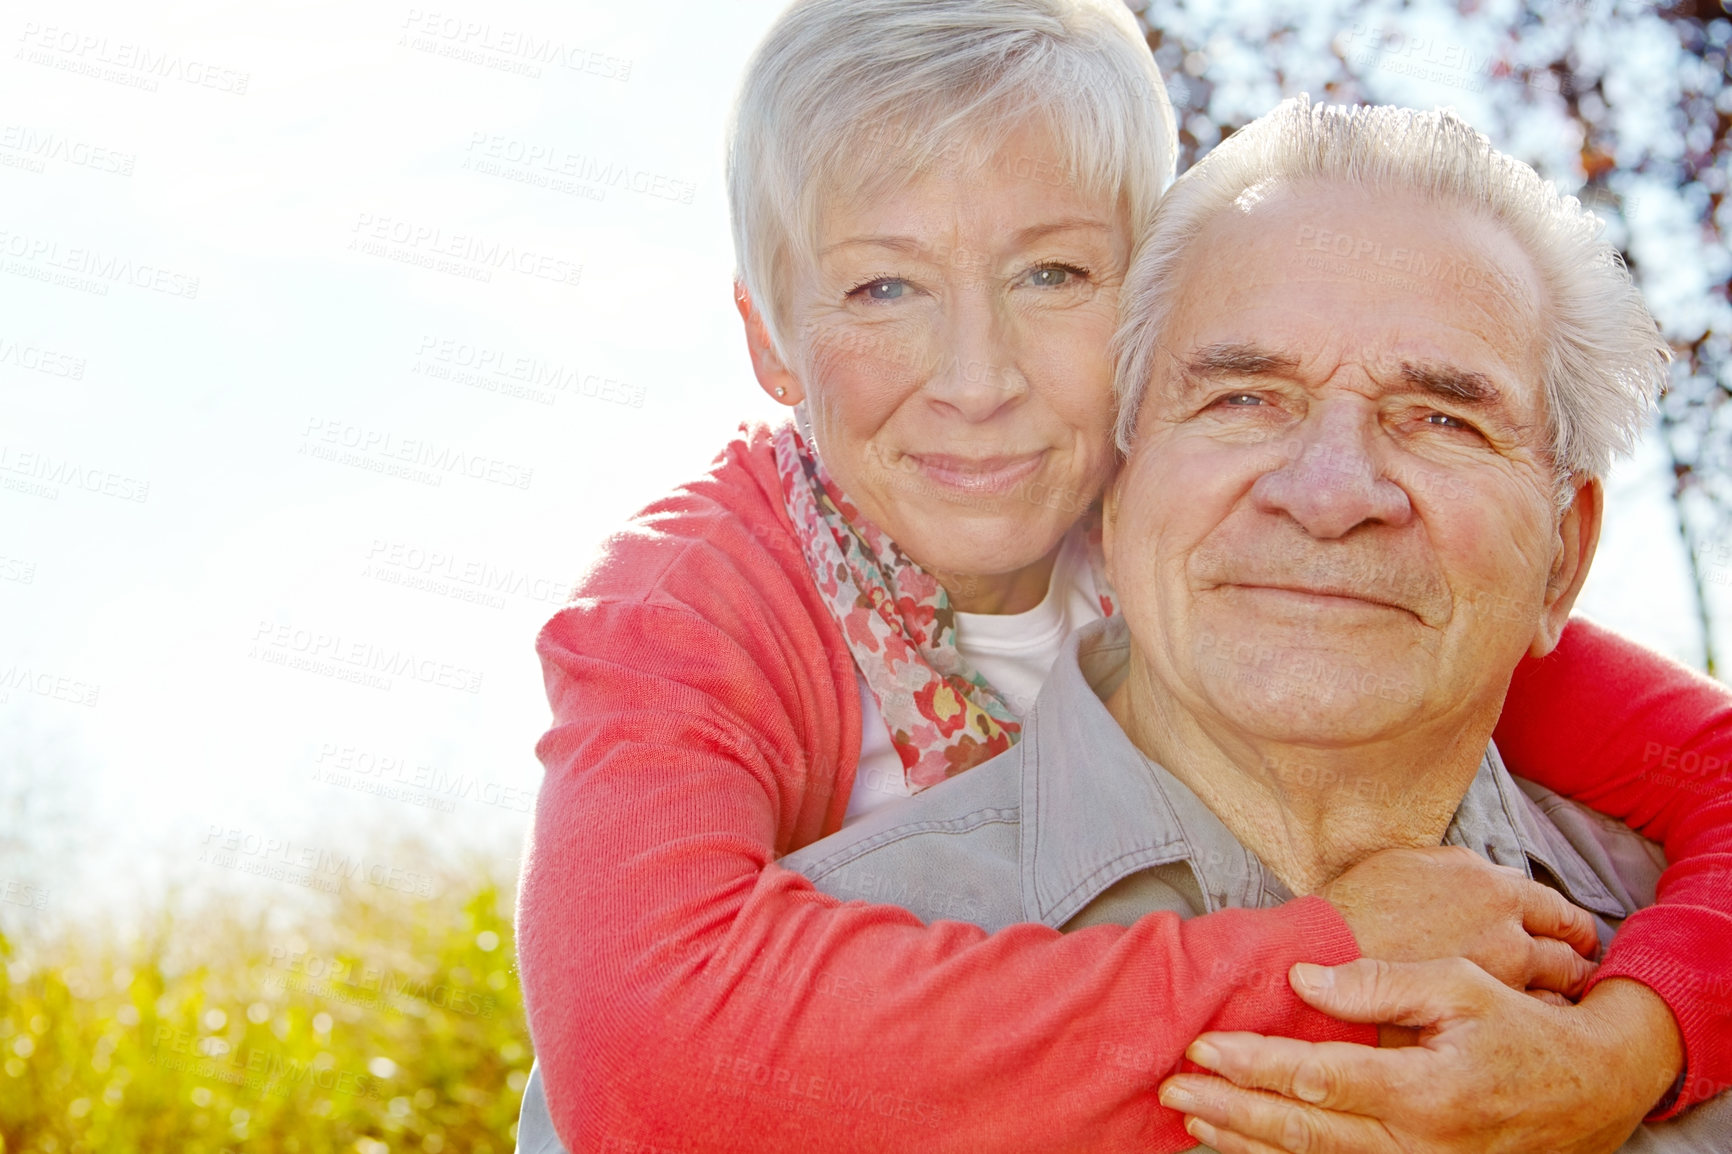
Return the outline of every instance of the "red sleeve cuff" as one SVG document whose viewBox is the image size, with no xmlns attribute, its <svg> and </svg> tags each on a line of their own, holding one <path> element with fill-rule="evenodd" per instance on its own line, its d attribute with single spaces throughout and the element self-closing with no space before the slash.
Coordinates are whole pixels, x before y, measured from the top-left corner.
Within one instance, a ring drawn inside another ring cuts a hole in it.
<svg viewBox="0 0 1732 1154">
<path fill-rule="evenodd" d="M 1651 907 L 1628 918 L 1588 987 L 1616 976 L 1637 981 L 1653 990 L 1675 1015 L 1683 1039 L 1685 1059 L 1680 1080 L 1672 1095 L 1648 1117 L 1649 1122 L 1670 1118 L 1726 1089 L 1732 1082 L 1732 970 L 1724 961 L 1710 961 L 1702 943 L 1724 934 L 1723 926 L 1699 927 L 1678 908 Z M 1641 942 L 1623 945 L 1624 934 L 1639 920 L 1643 923 Z"/>
</svg>

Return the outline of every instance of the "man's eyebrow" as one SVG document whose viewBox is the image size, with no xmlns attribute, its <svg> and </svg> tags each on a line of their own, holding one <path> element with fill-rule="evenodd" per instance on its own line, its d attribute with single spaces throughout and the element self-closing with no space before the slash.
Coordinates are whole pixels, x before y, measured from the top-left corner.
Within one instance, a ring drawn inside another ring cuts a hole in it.
<svg viewBox="0 0 1732 1154">
<path fill-rule="evenodd" d="M 1488 407 L 1495 406 L 1502 399 L 1499 390 L 1485 375 L 1447 365 L 1403 362 L 1401 366 L 1401 375 L 1404 380 L 1426 392 L 1467 405 Z"/>
<path fill-rule="evenodd" d="M 1220 343 L 1194 351 L 1185 363 L 1185 367 L 1190 373 L 1200 376 L 1245 376 L 1291 372 L 1300 366 L 1298 358 L 1277 354 L 1248 343 Z"/>
</svg>

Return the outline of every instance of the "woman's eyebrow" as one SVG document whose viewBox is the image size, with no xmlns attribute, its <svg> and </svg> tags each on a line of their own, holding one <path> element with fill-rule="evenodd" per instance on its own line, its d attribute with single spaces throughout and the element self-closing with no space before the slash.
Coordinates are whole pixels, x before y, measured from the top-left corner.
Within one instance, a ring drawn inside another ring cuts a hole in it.
<svg viewBox="0 0 1732 1154">
<path fill-rule="evenodd" d="M 823 257 L 842 249 L 856 246 L 885 248 L 914 255 L 920 255 L 926 252 L 926 245 L 913 237 L 892 235 L 867 235 L 847 238 L 823 247 L 818 252 L 818 257 Z"/>
<path fill-rule="evenodd" d="M 1054 234 L 1070 231 L 1084 231 L 1111 234 L 1115 227 L 1111 222 L 1091 217 L 1075 217 L 1029 226 L 1018 231 L 1014 237 L 1014 244 L 1018 247 L 1025 247 Z"/>
<path fill-rule="evenodd" d="M 1035 224 L 1018 230 L 1012 237 L 1011 248 L 1024 248 L 1050 236 L 1067 232 L 1080 231 L 1110 235 L 1116 227 L 1110 222 L 1090 217 L 1076 217 Z M 841 249 L 857 246 L 882 248 L 917 256 L 928 253 L 929 245 L 911 236 L 885 234 L 869 234 L 843 239 L 819 249 L 818 256 L 823 257 Z"/>
</svg>

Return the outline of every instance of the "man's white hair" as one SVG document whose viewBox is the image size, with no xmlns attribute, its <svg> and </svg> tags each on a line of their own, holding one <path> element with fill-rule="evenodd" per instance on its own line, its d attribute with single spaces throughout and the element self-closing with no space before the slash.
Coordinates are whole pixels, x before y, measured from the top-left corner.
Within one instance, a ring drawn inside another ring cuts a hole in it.
<svg viewBox="0 0 1732 1154">
<path fill-rule="evenodd" d="M 773 25 L 750 62 L 734 112 L 726 169 L 738 277 L 766 320 L 774 347 L 785 359 L 791 275 L 815 260 L 819 210 L 825 197 L 870 195 L 938 163 L 991 159 L 997 142 L 1033 115 L 1043 116 L 1054 132 L 1068 168 L 1058 179 L 1074 180 L 1081 190 L 1123 197 L 1130 211 L 1133 241 L 1142 234 L 1173 171 L 1176 146 L 1172 111 L 1151 52 L 1124 0 L 797 0 Z"/>
<path fill-rule="evenodd" d="M 1451 111 L 1426 112 L 1387 106 L 1349 108 L 1316 104 L 1299 95 L 1231 135 L 1175 183 L 1162 202 L 1134 260 L 1121 299 L 1121 325 L 1115 340 L 1119 448 L 1127 453 L 1178 291 L 1189 245 L 1216 215 L 1247 194 L 1254 198 L 1279 185 L 1342 185 L 1374 192 L 1409 192 L 1492 220 L 1516 240 L 1533 263 L 1542 286 L 1543 390 L 1548 413 L 1550 457 L 1559 482 L 1605 475 L 1614 453 L 1627 452 L 1640 435 L 1665 377 L 1670 353 L 1615 247 L 1599 238 L 1603 224 L 1572 197 L 1563 197 L 1528 165 L 1492 148 L 1488 139 Z"/>
</svg>

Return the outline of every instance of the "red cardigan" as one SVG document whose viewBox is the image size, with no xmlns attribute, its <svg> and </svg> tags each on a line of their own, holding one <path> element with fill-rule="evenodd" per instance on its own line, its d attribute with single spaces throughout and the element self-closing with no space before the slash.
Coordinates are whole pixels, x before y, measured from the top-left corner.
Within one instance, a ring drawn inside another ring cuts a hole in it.
<svg viewBox="0 0 1732 1154">
<path fill-rule="evenodd" d="M 1153 1094 L 1193 1038 L 1208 1029 L 1375 1042 L 1372 1028 L 1339 1023 L 1303 1006 L 1284 981 L 1292 962 L 1340 963 L 1358 956 L 1355 941 L 1333 906 L 1310 897 L 1267 911 L 1228 910 L 1184 921 L 1169 913 L 1068 934 L 1030 923 L 991 934 L 959 921 L 925 923 L 899 906 L 837 901 L 774 861 L 841 826 L 862 739 L 853 659 L 812 582 L 783 506 L 767 427 L 755 426 L 727 446 L 706 476 L 647 508 L 616 536 L 537 640 L 554 721 L 536 749 L 546 769 L 520 891 L 516 934 L 529 1020 L 556 1127 L 571 1151 L 1013 1151 L 1037 1134 L 1055 1149 L 1180 1151 L 1195 1144 Z M 1732 763 L 1732 694 L 1608 632 L 1575 622 L 1556 655 L 1518 670 L 1497 739 L 1512 769 L 1628 822 L 1663 842 L 1670 861 L 1657 906 L 1629 918 L 1598 974 L 1637 977 L 1665 998 L 1682 1025 L 1690 1071 L 1679 1105 L 1703 1099 L 1731 1080 L 1732 802 L 1721 767 Z"/>
</svg>

